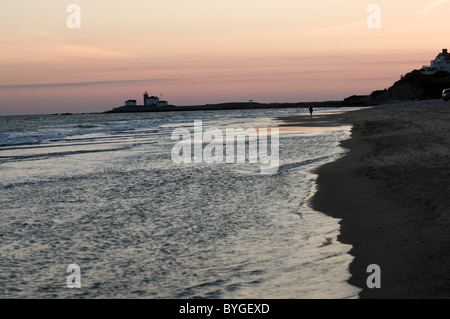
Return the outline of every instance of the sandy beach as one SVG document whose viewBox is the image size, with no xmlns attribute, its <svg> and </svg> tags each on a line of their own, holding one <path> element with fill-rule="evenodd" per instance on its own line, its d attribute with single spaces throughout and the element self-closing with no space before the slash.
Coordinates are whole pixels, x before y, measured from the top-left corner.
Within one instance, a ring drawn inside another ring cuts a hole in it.
<svg viewBox="0 0 450 319">
<path fill-rule="evenodd" d="M 316 121 L 321 125 L 341 123 L 353 125 L 351 138 L 342 142 L 342 146 L 349 150 L 347 155 L 318 169 L 318 191 L 312 201 L 313 208 L 340 219 L 341 230 L 340 241 L 354 246 L 350 253 L 355 257 L 349 268 L 352 276 L 349 282 L 362 289 L 360 298 L 450 298 L 450 237 L 449 233 L 450 219 L 450 102 L 445 103 L 441 100 L 429 100 L 387 104 L 337 115 L 319 116 L 311 119 L 312 124 Z M 368 277 L 367 266 L 377 264 L 381 269 L 381 289 L 368 289 L 366 282 Z M 289 125 L 296 125 L 294 118 Z"/>
</svg>

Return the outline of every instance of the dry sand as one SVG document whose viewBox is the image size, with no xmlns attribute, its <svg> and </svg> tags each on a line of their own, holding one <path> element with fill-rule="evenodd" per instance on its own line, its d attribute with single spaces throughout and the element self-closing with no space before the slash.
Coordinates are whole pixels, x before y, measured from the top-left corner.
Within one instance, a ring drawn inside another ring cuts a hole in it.
<svg viewBox="0 0 450 319">
<path fill-rule="evenodd" d="M 327 121 L 353 125 L 351 139 L 342 142 L 342 146 L 349 150 L 348 154 L 335 162 L 329 163 L 318 169 L 318 191 L 312 200 L 313 208 L 340 219 L 341 229 L 340 241 L 354 246 L 350 253 L 355 257 L 350 266 L 351 278 L 350 283 L 363 289 L 360 294 L 360 298 L 450 298 L 450 292 L 450 102 L 432 100 L 390 104 L 319 118 L 320 126 Z M 369 275 L 367 268 L 371 263 L 381 266 L 381 289 L 369 289 L 365 283 Z"/>
</svg>

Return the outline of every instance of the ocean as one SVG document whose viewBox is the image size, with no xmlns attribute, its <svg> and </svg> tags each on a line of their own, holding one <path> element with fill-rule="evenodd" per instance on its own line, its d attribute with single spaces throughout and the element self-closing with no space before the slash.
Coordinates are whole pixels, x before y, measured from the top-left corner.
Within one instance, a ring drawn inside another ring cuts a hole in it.
<svg viewBox="0 0 450 319">
<path fill-rule="evenodd" d="M 309 201 L 317 189 L 314 169 L 343 155 L 346 151 L 339 147 L 339 142 L 350 137 L 350 127 L 282 129 L 279 117 L 296 116 L 310 116 L 306 109 L 272 109 L 264 110 L 107 114 L 0 116 L 0 298 L 225 298 L 229 299 L 252 298 L 298 299 L 319 298 L 357 298 L 360 290 L 348 284 L 351 246 L 338 242 L 339 221 L 311 208 Z M 179 141 L 172 139 L 173 132 L 181 128 L 193 133 L 195 121 L 201 121 L 204 129 L 212 128 L 224 133 L 227 128 L 247 128 L 279 127 L 279 161 L 276 173 L 261 174 L 261 163 L 238 163 L 174 162 L 172 152 Z M 328 109 L 329 114 L 343 111 Z M 76 265 L 76 270 L 68 269 L 69 265 Z"/>
</svg>

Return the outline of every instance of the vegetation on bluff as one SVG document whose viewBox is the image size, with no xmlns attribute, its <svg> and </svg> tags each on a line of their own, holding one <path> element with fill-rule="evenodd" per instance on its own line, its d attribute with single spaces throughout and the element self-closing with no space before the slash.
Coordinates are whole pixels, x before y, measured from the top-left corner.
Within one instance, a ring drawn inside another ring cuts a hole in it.
<svg viewBox="0 0 450 319">
<path fill-rule="evenodd" d="M 382 102 L 388 100 L 403 100 L 426 99 L 432 99 L 441 98 L 442 91 L 447 88 L 450 88 L 450 76 L 448 72 L 440 71 L 437 72 L 433 75 L 425 75 L 419 70 L 415 70 L 403 76 L 402 76 L 400 80 L 396 82 L 388 89 L 374 91 L 371 95 L 371 101 Z"/>
</svg>

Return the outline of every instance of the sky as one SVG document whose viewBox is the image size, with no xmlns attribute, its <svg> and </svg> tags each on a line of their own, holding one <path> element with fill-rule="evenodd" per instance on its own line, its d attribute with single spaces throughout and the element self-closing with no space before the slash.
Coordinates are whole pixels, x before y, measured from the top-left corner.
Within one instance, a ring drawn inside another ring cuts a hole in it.
<svg viewBox="0 0 450 319">
<path fill-rule="evenodd" d="M 109 0 L 15 0 L 0 2 L 0 115 L 102 112 L 123 105 L 125 100 L 134 99 L 141 103 L 144 90 L 175 105 L 190 105 L 253 100 L 257 102 L 298 102 L 340 100 L 351 95 L 370 94 L 373 90 L 388 88 L 403 75 L 430 63 L 443 48 L 450 48 L 450 27 L 447 21 L 450 8 L 450 0 L 316 0 L 312 1 L 288 0 L 129 0 L 125 1 Z M 72 10 L 73 3 L 80 10 Z"/>
</svg>

